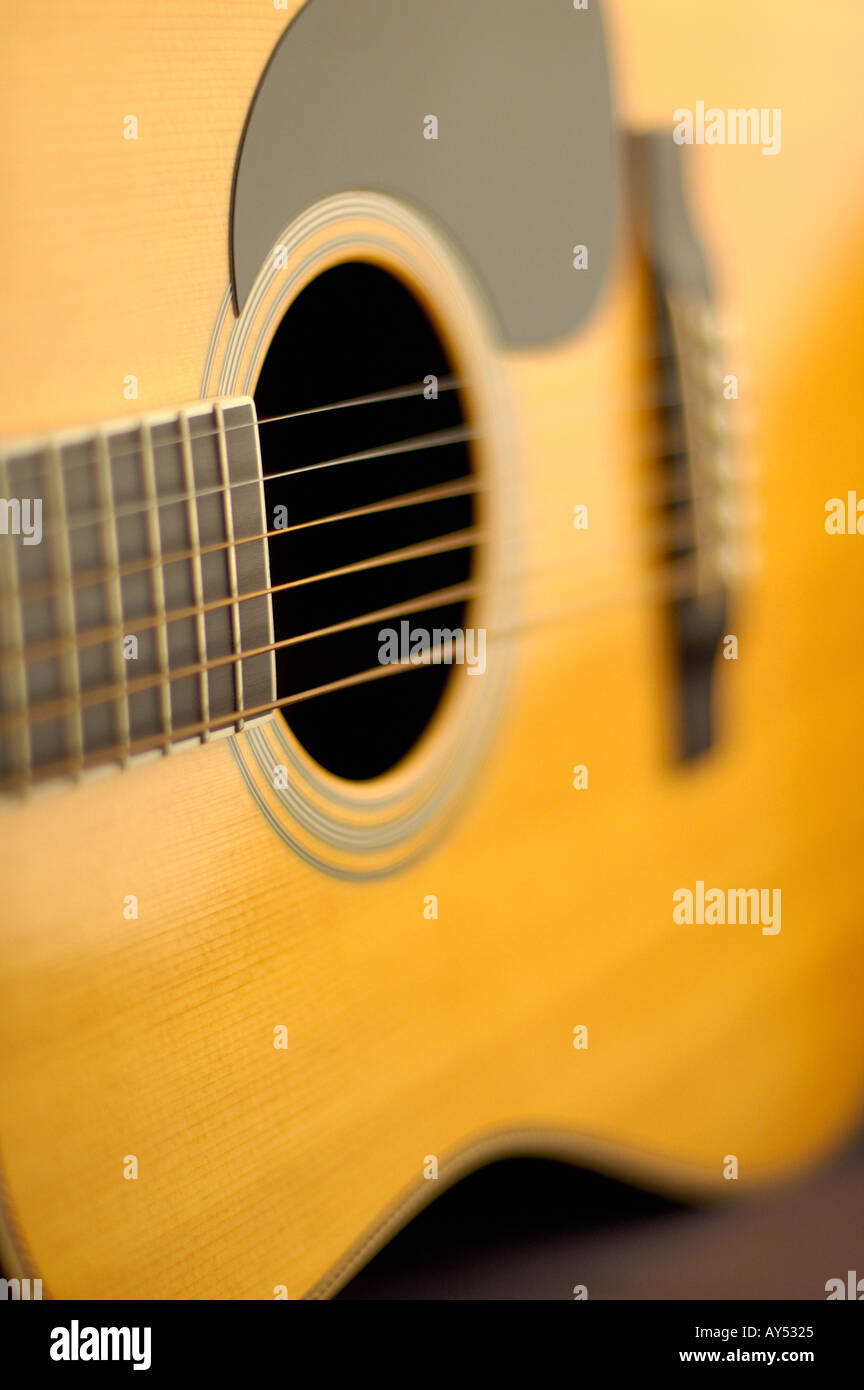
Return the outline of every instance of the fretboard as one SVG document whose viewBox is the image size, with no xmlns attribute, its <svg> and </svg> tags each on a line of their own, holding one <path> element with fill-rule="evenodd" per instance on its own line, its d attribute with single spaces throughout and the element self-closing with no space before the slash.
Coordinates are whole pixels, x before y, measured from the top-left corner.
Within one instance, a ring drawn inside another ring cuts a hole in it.
<svg viewBox="0 0 864 1390">
<path fill-rule="evenodd" d="M 258 433 L 253 402 L 246 398 L 212 402 L 97 429 L 27 441 L 0 451 L 0 791 L 57 776 L 76 775 L 96 764 L 114 763 L 240 728 L 275 699 L 272 620 Z"/>
</svg>

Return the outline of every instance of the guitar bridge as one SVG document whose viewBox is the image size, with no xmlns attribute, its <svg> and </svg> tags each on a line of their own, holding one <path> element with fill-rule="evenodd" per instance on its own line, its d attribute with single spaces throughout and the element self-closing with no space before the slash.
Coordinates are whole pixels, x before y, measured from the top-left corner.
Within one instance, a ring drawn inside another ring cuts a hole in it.
<svg viewBox="0 0 864 1390">
<path fill-rule="evenodd" d="M 733 495 L 732 442 L 724 393 L 723 354 L 704 253 L 688 216 L 681 174 L 681 151 L 668 131 L 631 136 L 631 164 L 636 235 L 648 269 L 654 310 L 654 338 L 663 485 L 663 511 L 667 524 L 663 561 L 671 580 L 669 601 L 676 666 L 679 753 L 687 761 L 707 751 L 715 741 L 714 686 L 717 652 L 726 631 L 729 589 L 734 570 L 735 512 Z"/>
</svg>

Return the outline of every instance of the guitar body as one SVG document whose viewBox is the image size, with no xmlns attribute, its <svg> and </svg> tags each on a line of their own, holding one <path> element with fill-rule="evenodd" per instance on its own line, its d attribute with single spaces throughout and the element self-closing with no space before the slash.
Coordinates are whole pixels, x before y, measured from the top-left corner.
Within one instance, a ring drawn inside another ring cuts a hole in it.
<svg viewBox="0 0 864 1390">
<path fill-rule="evenodd" d="M 466 332 L 465 354 L 504 397 L 518 489 L 520 626 L 508 640 L 508 675 L 481 760 L 431 836 L 391 872 L 359 874 L 350 852 L 334 846 L 324 867 L 301 832 L 288 844 L 250 790 L 253 731 L 8 801 L 0 822 L 0 1149 L 5 1263 L 63 1298 L 289 1298 L 332 1294 L 416 1209 L 468 1169 L 503 1154 L 548 1153 L 684 1195 L 749 1192 L 815 1164 L 854 1131 L 862 1094 L 860 849 L 864 825 L 860 741 L 862 540 L 825 533 L 825 502 L 857 486 L 864 429 L 862 275 L 864 124 L 856 85 L 864 18 L 851 2 L 821 15 L 778 3 L 716 7 L 616 0 L 604 12 L 616 123 L 669 126 L 674 108 L 698 100 L 784 109 L 783 151 L 707 146 L 687 152 L 692 215 L 710 251 L 719 303 L 742 329 L 729 368 L 741 377 L 741 468 L 759 510 L 746 542 L 753 562 L 731 592 L 726 631 L 738 637 L 738 659 L 716 663 L 716 738 L 705 756 L 684 763 L 674 755 L 674 676 L 664 604 L 646 583 L 651 460 L 644 415 L 631 404 L 646 388 L 645 343 L 650 315 L 643 270 L 622 211 L 602 293 L 578 329 L 544 346 Z M 3 436 L 33 435 L 217 395 L 236 307 L 228 296 L 232 177 L 253 91 L 292 13 L 244 0 L 223 4 L 4 6 L 2 177 L 9 209 L 0 223 Z M 782 888 L 782 930 L 674 923 L 672 894 L 697 883 Z M 370 217 L 347 205 L 339 226 L 345 245 L 367 246 Z M 409 756 L 414 771 L 433 761 L 449 707 Z M 359 827 L 379 813 L 359 800 L 346 814 Z M 138 142 L 121 138 L 127 111 L 139 118 Z M 574 505 L 588 506 L 589 529 L 573 530 Z M 452 278 L 446 319 L 460 332 Z M 599 409 L 626 386 L 629 407 Z M 588 768 L 588 789 L 574 789 L 574 766 Z"/>
</svg>

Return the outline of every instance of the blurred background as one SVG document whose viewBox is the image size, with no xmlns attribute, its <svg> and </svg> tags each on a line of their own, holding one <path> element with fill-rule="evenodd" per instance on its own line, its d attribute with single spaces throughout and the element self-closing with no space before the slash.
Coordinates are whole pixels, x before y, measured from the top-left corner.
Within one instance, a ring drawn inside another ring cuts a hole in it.
<svg viewBox="0 0 864 1390">
<path fill-rule="evenodd" d="M 344 1300 L 572 1300 L 575 1285 L 586 1285 L 590 1299 L 659 1300 L 822 1300 L 827 1278 L 847 1279 L 849 1269 L 864 1279 L 864 1141 L 860 1141 L 817 1175 L 763 1197 L 727 1207 L 685 1206 L 590 1172 L 543 1160 L 508 1160 L 478 1171 L 441 1196 L 403 1231 L 337 1297 Z"/>
</svg>

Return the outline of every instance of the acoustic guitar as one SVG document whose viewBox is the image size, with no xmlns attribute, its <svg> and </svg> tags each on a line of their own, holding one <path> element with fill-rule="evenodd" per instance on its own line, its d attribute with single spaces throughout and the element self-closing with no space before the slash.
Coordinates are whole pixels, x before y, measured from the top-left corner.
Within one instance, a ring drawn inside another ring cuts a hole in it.
<svg viewBox="0 0 864 1390">
<path fill-rule="evenodd" d="M 1 9 L 0 296 L 0 1148 L 4 1271 L 63 1299 L 268 1299 L 330 1296 L 417 1210 L 468 1170 L 508 1154 L 547 1154 L 688 1198 L 748 1195 L 815 1165 L 854 1133 L 864 1093 L 861 712 L 864 137 L 860 99 L 861 5 L 699 0 L 435 0 L 148 0 L 6 0 Z"/>
</svg>

